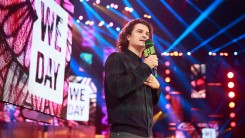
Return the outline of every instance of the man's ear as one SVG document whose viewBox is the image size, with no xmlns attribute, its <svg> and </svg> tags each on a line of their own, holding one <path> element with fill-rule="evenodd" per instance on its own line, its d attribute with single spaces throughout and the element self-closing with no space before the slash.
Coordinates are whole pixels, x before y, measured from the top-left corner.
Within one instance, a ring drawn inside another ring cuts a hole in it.
<svg viewBox="0 0 245 138">
<path fill-rule="evenodd" d="M 129 37 L 131 36 L 127 35 L 127 39 L 129 42 Z"/>
</svg>

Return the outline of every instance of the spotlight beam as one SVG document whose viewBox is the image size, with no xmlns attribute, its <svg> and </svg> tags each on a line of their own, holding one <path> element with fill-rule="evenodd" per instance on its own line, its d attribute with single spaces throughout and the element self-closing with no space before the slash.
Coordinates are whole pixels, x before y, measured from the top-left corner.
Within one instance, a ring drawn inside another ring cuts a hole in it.
<svg viewBox="0 0 245 138">
<path fill-rule="evenodd" d="M 103 45 L 110 48 L 114 48 L 115 50 L 115 47 L 107 41 L 106 42 L 106 38 L 105 40 L 100 33 L 105 33 L 104 30 L 101 29 L 96 27 L 96 29 L 95 30 L 99 33 L 95 33 L 95 35 L 94 35 L 96 39 L 97 39 L 101 46 L 102 45 Z M 101 49 L 101 47 L 95 47 L 94 51 L 97 53 L 97 56 L 98 54 L 101 60 L 103 59 L 103 52 L 102 52 L 104 48 Z M 102 62 L 104 61 L 100 61 Z"/>
<path fill-rule="evenodd" d="M 99 20 L 103 20 L 102 17 L 98 16 L 100 15 L 96 13 L 91 7 L 91 5 L 90 7 L 86 1 L 84 1 L 82 2 L 85 7 L 85 9 L 88 9 L 84 11 L 90 10 L 89 11 Z"/>
<path fill-rule="evenodd" d="M 110 48 L 114 48 L 114 46 L 113 46 L 107 41 L 103 38 L 102 38 L 100 34 L 98 34 L 102 31 L 101 30 L 100 28 L 95 28 L 95 30 L 99 32 L 99 33 L 94 33 L 94 36 L 99 43 L 101 43 L 101 45 L 105 45 Z M 98 56 L 101 58 L 98 58 L 102 60 L 103 59 L 103 52 L 100 52 L 104 50 L 100 49 L 102 47 L 97 47 L 96 45 L 93 49 Z M 74 25 L 79 32 L 80 33 L 84 30 L 80 25 L 84 26 L 85 28 L 86 26 L 86 25 L 82 23 L 79 25 L 74 23 Z M 104 61 L 100 61 L 102 62 Z M 75 63 L 74 65 L 76 65 Z"/>
<path fill-rule="evenodd" d="M 94 10 L 90 7 L 86 1 L 83 1 L 82 4 L 85 10 L 87 16 L 89 20 L 93 20 L 92 15 L 92 14 L 96 15 L 94 16 L 99 19 L 100 18 L 102 18 L 98 16 Z M 87 10 L 91 11 L 92 13 L 91 15 Z"/>
<path fill-rule="evenodd" d="M 224 1 L 218 0 L 216 1 L 215 1 L 200 15 L 184 32 L 184 33 L 181 34 L 180 37 L 178 37 L 176 41 L 168 48 L 166 52 L 168 52 L 173 49 L 176 45 L 180 43 L 181 39 L 182 40 L 194 29 L 210 14 L 218 7 L 216 6 L 218 6 Z"/>
<path fill-rule="evenodd" d="M 96 31 L 98 31 L 100 33 L 105 35 L 109 37 L 115 41 L 116 41 L 117 37 L 117 36 L 111 34 L 103 30 L 98 27 L 95 27 Z"/>
<path fill-rule="evenodd" d="M 244 49 L 240 51 L 236 51 L 239 53 L 245 52 L 245 49 Z"/>
<path fill-rule="evenodd" d="M 169 4 L 168 4 L 164 1 L 159 1 L 175 16 L 173 17 L 177 17 L 175 18 L 180 21 L 187 29 L 189 25 L 181 18 L 182 17 L 178 15 L 173 9 L 173 8 L 170 7 Z M 194 34 L 193 35 L 200 41 L 198 42 L 202 42 L 205 40 L 203 38 L 198 35 L 199 34 L 194 31 L 190 32 Z"/>
<path fill-rule="evenodd" d="M 122 18 L 122 19 L 115 20 L 119 23 L 121 23 L 123 19 L 124 20 L 130 21 L 128 20 L 130 19 L 125 16 L 121 14 L 115 10 L 111 8 L 109 9 L 108 9 L 104 7 L 99 5 L 95 5 L 95 7 L 96 7 L 101 11 L 107 15 L 109 15 L 107 16 L 113 19 L 119 18 L 118 17 L 118 16 Z"/>
<path fill-rule="evenodd" d="M 200 13 L 202 13 L 202 11 L 189 0 L 186 0 L 188 4 L 194 8 L 194 9 Z M 209 21 L 214 25 L 220 30 L 223 28 L 220 26 L 211 19 L 208 17 L 207 18 L 208 22 Z M 233 39 L 235 38 L 228 33 L 229 32 L 224 32 L 226 36 L 227 36 L 231 39 Z M 242 44 L 238 42 L 238 44 L 240 47 L 244 47 L 244 45 L 242 45 Z M 208 47 L 210 51 L 210 49 L 212 48 Z"/>
<path fill-rule="evenodd" d="M 70 68 L 74 73 L 75 75 L 80 76 L 78 75 L 88 76 L 87 73 L 82 72 L 78 71 L 78 68 L 81 66 L 79 64 L 74 57 L 71 56 L 70 63 Z"/>
<path fill-rule="evenodd" d="M 222 49 L 223 48 L 224 48 L 234 43 L 235 43 L 240 40 L 244 38 L 245 36 L 245 34 L 244 34 L 240 36 L 227 43 L 223 45 L 218 48 L 217 48 L 211 52 L 216 52 Z"/>
<path fill-rule="evenodd" d="M 166 46 L 169 47 L 171 44 L 160 37 L 156 35 L 154 35 L 154 38 L 156 38 L 156 40 L 162 43 Z"/>
<path fill-rule="evenodd" d="M 97 39 L 100 44 L 101 45 L 105 45 L 107 47 L 116 49 L 115 48 L 115 47 L 103 38 L 100 34 L 101 33 L 102 33 L 110 37 L 115 40 L 116 40 L 116 36 L 114 35 L 110 35 L 103 30 L 97 27 L 94 27 L 96 32 L 95 34 L 94 32 L 94 37 Z M 100 60 L 104 59 L 103 56 L 103 52 L 100 52 L 104 50 L 100 48 L 102 47 L 97 47 L 96 45 L 93 49 L 98 56 L 101 57 L 98 59 L 102 59 Z M 75 21 L 73 21 L 74 23 L 74 25 L 79 32 L 80 34 L 83 30 L 81 26 L 81 25 L 85 27 L 86 27 L 86 25 L 82 23 L 78 24 L 75 23 Z M 78 65 L 74 59 L 71 65 L 72 65 L 72 68 L 76 68 Z M 78 74 L 81 72 L 75 72 Z M 72 70 L 75 71 L 76 71 L 76 69 Z M 100 61 L 102 62 L 104 61 Z"/>
<path fill-rule="evenodd" d="M 138 13 L 137 13 L 135 9 L 132 13 L 133 17 L 135 18 L 139 18 L 140 17 Z M 124 0 L 123 0 L 123 4 L 124 2 L 125 6 L 132 7 L 132 5 L 128 2 L 130 1 Z"/>
<path fill-rule="evenodd" d="M 144 5 L 142 1 L 138 0 L 137 1 L 137 3 L 148 13 L 152 16 L 152 18 L 163 32 L 164 32 L 172 39 L 170 40 L 175 40 L 175 38 L 170 32 L 157 18 L 151 11 L 151 10 Z"/>
<path fill-rule="evenodd" d="M 112 8 L 110 8 L 110 10 L 122 18 L 127 21 L 129 21 L 131 20 L 127 17 L 123 15 L 123 14 Z"/>
<path fill-rule="evenodd" d="M 88 9 L 98 20 L 103 21 L 102 17 L 98 14 L 88 5 L 86 1 L 81 2 L 83 3 L 87 10 Z M 108 29 L 112 34 L 116 36 L 117 35 L 118 35 L 112 28 L 108 28 Z"/>
<path fill-rule="evenodd" d="M 199 45 L 195 47 L 195 48 L 190 51 L 193 52 L 194 52 L 198 49 L 205 45 L 219 35 L 223 33 L 227 30 L 234 26 L 234 25 L 238 23 L 244 19 L 245 19 L 245 14 L 244 14 L 238 18 L 228 25 L 212 36 L 207 39 L 205 40 L 207 41 L 205 41 Z"/>
</svg>

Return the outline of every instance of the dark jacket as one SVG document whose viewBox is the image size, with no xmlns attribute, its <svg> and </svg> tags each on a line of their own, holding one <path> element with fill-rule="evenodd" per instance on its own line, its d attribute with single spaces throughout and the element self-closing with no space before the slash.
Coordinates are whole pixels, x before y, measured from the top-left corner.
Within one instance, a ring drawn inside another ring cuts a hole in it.
<svg viewBox="0 0 245 138">
<path fill-rule="evenodd" d="M 142 83 L 149 77 L 152 72 L 151 68 L 147 64 L 143 63 L 141 59 L 135 54 L 128 50 L 123 53 L 112 53 L 107 59 L 105 65 L 105 94 L 108 116 L 108 121 L 111 126 L 111 132 L 126 132 L 138 135 L 147 137 L 152 135 L 153 106 L 157 104 L 160 94 L 160 90 L 154 90 Z"/>
</svg>

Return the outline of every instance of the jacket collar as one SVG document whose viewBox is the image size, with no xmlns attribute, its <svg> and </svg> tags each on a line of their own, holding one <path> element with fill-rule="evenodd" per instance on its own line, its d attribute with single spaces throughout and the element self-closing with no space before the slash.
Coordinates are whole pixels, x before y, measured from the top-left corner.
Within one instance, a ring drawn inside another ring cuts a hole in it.
<svg viewBox="0 0 245 138">
<path fill-rule="evenodd" d="M 136 60 L 141 61 L 142 61 L 142 58 L 138 57 L 135 53 L 129 50 L 126 50 L 124 53 L 128 54 L 129 56 Z"/>
</svg>

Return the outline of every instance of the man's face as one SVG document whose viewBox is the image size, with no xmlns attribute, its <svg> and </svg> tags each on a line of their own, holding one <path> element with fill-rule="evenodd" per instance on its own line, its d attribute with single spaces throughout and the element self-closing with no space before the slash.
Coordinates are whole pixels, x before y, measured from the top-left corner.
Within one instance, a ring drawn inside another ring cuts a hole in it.
<svg viewBox="0 0 245 138">
<path fill-rule="evenodd" d="M 149 39 L 150 35 L 150 34 L 149 30 L 147 26 L 142 24 L 137 24 L 134 26 L 134 30 L 133 28 L 131 35 L 128 36 L 129 46 L 130 47 L 143 47 L 144 49 L 145 45 L 145 40 L 148 39 Z"/>
</svg>

